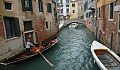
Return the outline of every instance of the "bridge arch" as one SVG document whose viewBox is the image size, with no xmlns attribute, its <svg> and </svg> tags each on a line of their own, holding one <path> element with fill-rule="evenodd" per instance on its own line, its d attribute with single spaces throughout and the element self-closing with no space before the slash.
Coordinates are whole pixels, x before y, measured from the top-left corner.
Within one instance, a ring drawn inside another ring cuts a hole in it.
<svg viewBox="0 0 120 70">
<path fill-rule="evenodd" d="M 65 20 L 64 23 L 65 26 L 73 22 L 81 23 L 85 24 L 85 20 L 78 18 L 73 18 L 71 19 Z"/>
</svg>

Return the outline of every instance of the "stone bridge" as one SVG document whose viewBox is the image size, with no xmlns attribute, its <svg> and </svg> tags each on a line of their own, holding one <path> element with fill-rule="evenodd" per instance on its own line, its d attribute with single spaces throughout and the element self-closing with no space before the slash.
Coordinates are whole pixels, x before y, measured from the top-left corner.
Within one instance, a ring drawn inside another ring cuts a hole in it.
<svg viewBox="0 0 120 70">
<path fill-rule="evenodd" d="M 70 19 L 64 21 L 64 26 L 66 26 L 66 25 L 71 23 L 74 22 L 81 23 L 85 24 L 85 20 L 78 18 L 74 18 Z"/>
</svg>

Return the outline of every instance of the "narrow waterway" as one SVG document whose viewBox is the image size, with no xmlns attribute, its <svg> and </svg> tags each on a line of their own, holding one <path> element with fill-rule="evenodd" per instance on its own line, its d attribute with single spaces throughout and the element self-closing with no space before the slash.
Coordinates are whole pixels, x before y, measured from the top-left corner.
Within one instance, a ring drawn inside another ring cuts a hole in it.
<svg viewBox="0 0 120 70">
<path fill-rule="evenodd" d="M 46 58 L 53 64 L 54 64 L 54 67 L 50 67 L 50 65 L 45 61 L 41 55 L 38 56 L 40 57 L 37 57 L 27 62 L 21 64 L 15 65 L 6 66 L 4 69 L 9 70 L 99 70 L 98 66 L 95 64 L 94 64 L 92 55 L 90 49 L 91 44 L 92 42 L 95 38 L 94 34 L 86 28 L 83 24 L 79 24 L 78 28 L 76 29 L 69 28 L 67 25 L 60 33 L 61 36 L 62 34 L 62 39 L 54 46 L 47 51 L 48 52 L 43 53 Z"/>
</svg>

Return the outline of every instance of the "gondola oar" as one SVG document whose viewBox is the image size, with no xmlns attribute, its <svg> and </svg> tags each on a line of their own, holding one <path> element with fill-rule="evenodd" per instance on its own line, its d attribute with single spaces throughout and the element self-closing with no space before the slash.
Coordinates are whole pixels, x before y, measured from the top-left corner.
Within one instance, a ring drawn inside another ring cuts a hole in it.
<svg viewBox="0 0 120 70">
<path fill-rule="evenodd" d="M 54 65 L 48 61 L 40 51 L 39 52 L 43 57 L 46 61 L 46 62 L 50 64 L 51 67 L 55 66 Z M 36 49 L 38 50 L 37 47 Z"/>
</svg>

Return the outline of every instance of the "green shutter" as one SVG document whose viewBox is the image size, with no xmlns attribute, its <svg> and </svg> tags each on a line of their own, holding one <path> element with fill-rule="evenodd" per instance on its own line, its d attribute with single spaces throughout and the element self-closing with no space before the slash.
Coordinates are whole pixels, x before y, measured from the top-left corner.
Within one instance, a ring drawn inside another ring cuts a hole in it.
<svg viewBox="0 0 120 70">
<path fill-rule="evenodd" d="M 32 11 L 32 0 L 29 0 L 29 11 Z"/>
<path fill-rule="evenodd" d="M 52 13 L 51 3 L 47 3 L 48 13 Z"/>
<path fill-rule="evenodd" d="M 20 28 L 19 23 L 19 19 L 18 18 L 14 18 L 14 23 L 15 33 L 15 37 L 17 37 L 21 36 Z"/>
<path fill-rule="evenodd" d="M 43 4 L 42 0 L 39 0 L 38 4 L 39 2 L 39 12 L 43 12 Z M 41 6 L 40 7 L 40 5 L 41 5 Z M 40 11 L 40 9 L 41 9 L 41 10 Z"/>
<path fill-rule="evenodd" d="M 42 11 L 43 13 L 43 4 L 42 0 L 41 0 L 41 5 Z"/>
<path fill-rule="evenodd" d="M 22 4 L 22 8 L 24 12 L 25 10 L 25 5 L 24 0 L 21 0 Z"/>
<path fill-rule="evenodd" d="M 52 7 L 50 3 L 50 13 L 52 13 Z"/>
</svg>

